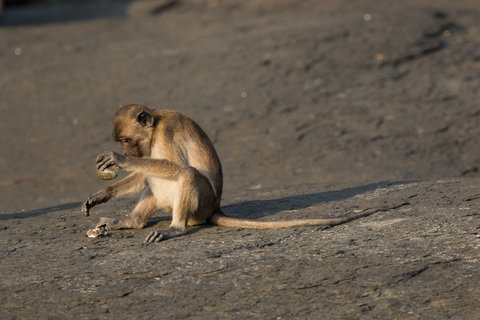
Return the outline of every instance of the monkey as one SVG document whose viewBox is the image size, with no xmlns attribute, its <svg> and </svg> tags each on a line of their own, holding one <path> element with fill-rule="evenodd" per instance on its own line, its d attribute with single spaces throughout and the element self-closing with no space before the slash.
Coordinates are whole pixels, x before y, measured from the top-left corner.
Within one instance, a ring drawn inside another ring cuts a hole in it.
<svg viewBox="0 0 480 320">
<path fill-rule="evenodd" d="M 145 239 L 146 243 L 157 242 L 187 234 L 187 225 L 201 225 L 207 223 L 227 227 L 235 227 L 265 229 L 274 229 L 301 226 L 332 226 L 341 224 L 382 211 L 386 211 L 400 207 L 406 203 L 395 206 L 372 208 L 337 218 L 299 219 L 276 221 L 261 221 L 253 219 L 238 218 L 225 215 L 220 208 L 223 184 L 223 176 L 221 163 L 212 142 L 198 124 L 179 111 L 163 109 L 152 109 L 139 104 L 132 104 L 119 107 L 115 114 L 113 124 L 113 139 L 122 144 L 123 154 L 110 151 L 100 153 L 96 159 L 97 172 L 114 167 L 128 171 L 129 175 L 89 196 L 82 206 L 83 213 L 87 216 L 92 208 L 111 199 L 135 192 L 142 192 L 139 200 L 130 215 L 118 221 L 111 218 L 101 218 L 96 227 L 104 230 L 135 229 L 145 228 L 149 218 L 157 211 L 162 209 L 171 212 L 172 219 L 168 230 L 150 232 Z"/>
</svg>

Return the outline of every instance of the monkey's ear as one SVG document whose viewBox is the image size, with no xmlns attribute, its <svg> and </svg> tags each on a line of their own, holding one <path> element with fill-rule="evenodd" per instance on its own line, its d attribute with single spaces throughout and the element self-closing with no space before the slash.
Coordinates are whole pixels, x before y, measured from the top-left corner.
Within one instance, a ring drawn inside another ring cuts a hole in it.
<svg viewBox="0 0 480 320">
<path fill-rule="evenodd" d="M 141 124 L 146 127 L 152 127 L 154 124 L 154 119 L 153 115 L 148 112 L 144 110 L 141 110 L 137 115 L 137 121 Z"/>
</svg>

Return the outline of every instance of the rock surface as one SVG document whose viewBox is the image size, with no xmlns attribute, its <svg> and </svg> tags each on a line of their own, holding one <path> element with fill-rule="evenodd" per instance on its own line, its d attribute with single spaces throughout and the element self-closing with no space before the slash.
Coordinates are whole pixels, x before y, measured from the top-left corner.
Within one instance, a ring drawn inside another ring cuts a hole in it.
<svg viewBox="0 0 480 320">
<path fill-rule="evenodd" d="M 480 4 L 477 0 L 333 1 L 295 0 L 227 0 L 223 1 L 111 0 L 103 1 L 53 1 L 3 8 L 0 29 L 0 263 L 2 318 L 69 318 L 320 319 L 480 319 L 479 276 L 480 134 Z M 331 228 L 311 227 L 264 231 L 206 226 L 192 229 L 187 236 L 147 246 L 142 241 L 150 231 L 167 227 L 168 217 L 160 215 L 144 230 L 115 232 L 95 239 L 85 236 L 101 216 L 116 217 L 129 213 L 136 198 L 119 199 L 93 209 L 88 219 L 79 210 L 86 197 L 108 183 L 96 178 L 94 161 L 98 152 L 120 149 L 111 140 L 111 119 L 118 105 L 132 103 L 178 109 L 197 121 L 212 139 L 223 163 L 225 186 L 223 204 L 227 214 L 262 219 L 336 216 L 371 207 L 408 201 L 410 205 Z"/>
<path fill-rule="evenodd" d="M 227 198 L 225 209 L 227 214 L 264 219 L 285 219 L 296 217 L 340 216 L 356 210 L 387 204 L 409 201 L 410 205 L 331 228 L 311 227 L 263 231 L 208 226 L 193 228 L 188 235 L 156 244 L 145 245 L 142 240 L 151 231 L 169 225 L 164 217 L 157 217 L 148 228 L 142 230 L 113 232 L 109 236 L 93 239 L 87 237 L 86 232 L 94 223 L 97 214 L 119 217 L 115 213 L 135 204 L 132 200 L 115 201 L 96 210 L 90 219 L 82 216 L 77 205 L 65 205 L 22 213 L 1 216 L 1 258 L 2 292 L 0 299 L 3 317 L 14 318 L 45 317 L 68 318 L 147 318 L 244 319 L 248 318 L 351 319 L 472 319 L 478 317 L 480 232 L 480 182 L 476 180 L 428 182 L 400 182 L 344 188 L 316 185 L 241 192 Z"/>
</svg>

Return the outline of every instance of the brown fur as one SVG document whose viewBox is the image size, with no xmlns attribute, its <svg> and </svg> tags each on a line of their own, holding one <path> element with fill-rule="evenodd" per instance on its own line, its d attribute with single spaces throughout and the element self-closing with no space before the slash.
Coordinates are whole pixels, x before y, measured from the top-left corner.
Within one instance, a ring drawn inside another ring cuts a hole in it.
<svg viewBox="0 0 480 320">
<path fill-rule="evenodd" d="M 172 221 L 167 232 L 151 232 L 146 239 L 147 243 L 185 234 L 187 230 L 187 224 L 194 225 L 209 222 L 220 226 L 254 228 L 283 228 L 295 226 L 320 225 L 338 225 L 380 211 L 385 211 L 396 207 L 384 207 L 369 209 L 346 217 L 326 219 L 302 219 L 282 221 L 261 221 L 229 217 L 223 214 L 220 209 L 223 181 L 222 168 L 217 154 L 212 143 L 205 133 L 195 122 L 179 112 L 170 110 L 153 110 L 141 105 L 127 105 L 119 108 L 115 115 L 113 127 L 114 139 L 122 144 L 124 155 L 113 152 L 103 152 L 97 158 L 97 169 L 102 170 L 110 166 L 115 165 L 132 173 L 122 180 L 91 195 L 83 205 L 83 211 L 87 216 L 91 208 L 112 198 L 132 192 L 144 191 L 137 205 L 129 216 L 119 221 L 103 217 L 96 226 L 111 230 L 129 228 L 143 228 L 151 216 L 159 209 L 172 211 Z"/>
</svg>

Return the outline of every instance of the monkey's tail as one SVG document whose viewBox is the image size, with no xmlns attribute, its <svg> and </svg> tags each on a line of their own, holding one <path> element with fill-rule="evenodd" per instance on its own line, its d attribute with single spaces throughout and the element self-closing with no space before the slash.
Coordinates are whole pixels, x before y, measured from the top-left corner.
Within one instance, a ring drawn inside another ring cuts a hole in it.
<svg viewBox="0 0 480 320">
<path fill-rule="evenodd" d="M 252 229 L 276 229 L 300 226 L 333 226 L 349 222 L 353 220 L 365 217 L 378 212 L 383 212 L 395 209 L 410 204 L 407 202 L 403 202 L 400 204 L 389 206 L 384 206 L 365 209 L 359 212 L 356 212 L 350 215 L 334 218 L 304 219 L 298 219 L 274 221 L 269 221 L 250 219 L 232 217 L 226 215 L 220 210 L 214 213 L 208 220 L 208 222 L 217 225 L 227 227 L 247 228 Z"/>
</svg>

